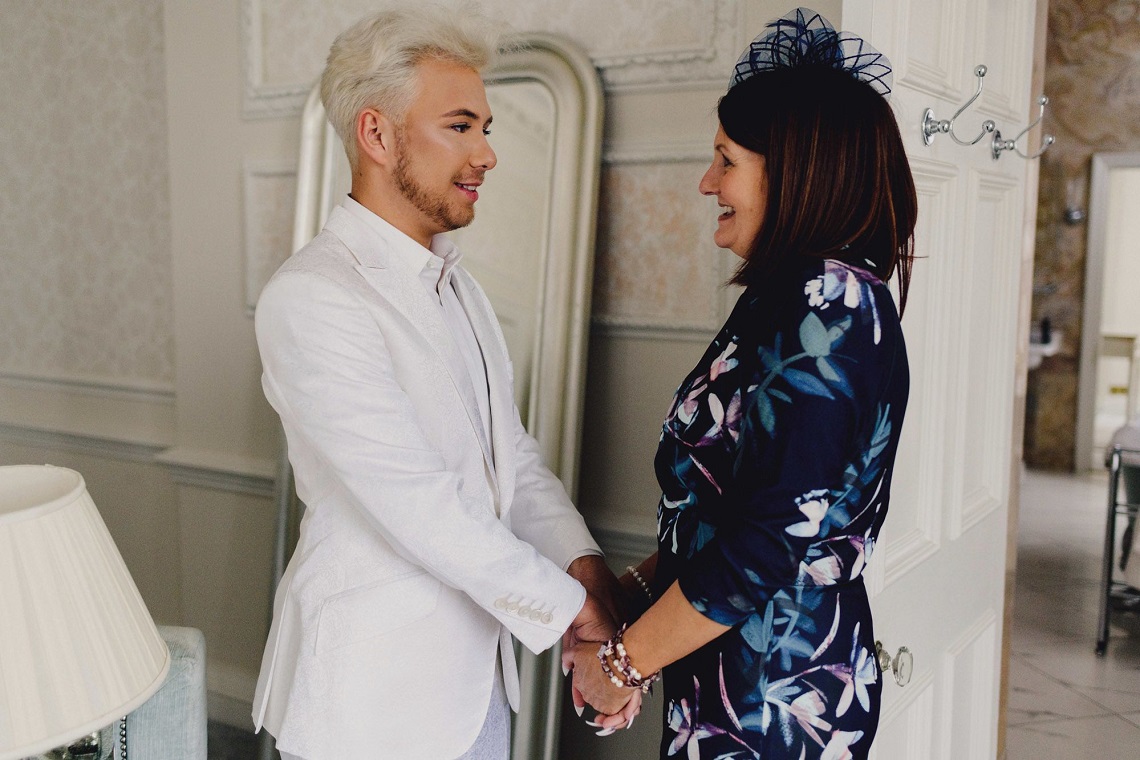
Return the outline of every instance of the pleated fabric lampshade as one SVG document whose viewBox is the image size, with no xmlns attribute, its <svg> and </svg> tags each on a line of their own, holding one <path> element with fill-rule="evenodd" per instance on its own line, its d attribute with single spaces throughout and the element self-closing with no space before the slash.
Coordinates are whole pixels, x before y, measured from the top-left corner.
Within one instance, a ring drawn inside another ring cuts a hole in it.
<svg viewBox="0 0 1140 760">
<path fill-rule="evenodd" d="M 70 469 L 46 466 L 0 466 L 0 760 L 12 760 L 42 753 L 104 727 L 141 705 L 162 685 L 170 665 L 170 655 L 79 473 Z"/>
</svg>

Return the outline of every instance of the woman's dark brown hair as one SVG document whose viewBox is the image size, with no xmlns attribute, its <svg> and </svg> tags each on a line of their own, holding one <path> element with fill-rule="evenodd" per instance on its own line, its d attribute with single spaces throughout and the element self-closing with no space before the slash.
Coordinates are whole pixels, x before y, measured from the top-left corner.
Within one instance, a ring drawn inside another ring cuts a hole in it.
<svg viewBox="0 0 1140 760">
<path fill-rule="evenodd" d="M 748 256 L 732 280 L 744 286 L 758 281 L 790 257 L 803 256 L 838 259 L 869 270 L 885 281 L 897 272 L 899 279 L 900 311 L 905 307 L 913 258 L 913 235 L 917 214 L 917 197 L 898 126 L 888 103 L 867 84 L 841 70 L 812 65 L 759 72 L 731 88 L 718 105 L 718 117 L 727 136 L 737 144 L 764 157 L 767 191 L 765 218 Z"/>
</svg>

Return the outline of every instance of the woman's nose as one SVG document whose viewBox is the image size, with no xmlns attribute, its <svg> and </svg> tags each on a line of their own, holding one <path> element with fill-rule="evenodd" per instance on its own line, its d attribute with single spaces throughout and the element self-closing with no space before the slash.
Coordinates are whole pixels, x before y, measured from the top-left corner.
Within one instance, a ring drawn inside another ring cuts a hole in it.
<svg viewBox="0 0 1140 760">
<path fill-rule="evenodd" d="M 703 195 L 715 195 L 717 191 L 717 185 L 715 179 L 715 166 L 710 166 L 703 176 L 698 186 L 699 192 Z"/>
</svg>

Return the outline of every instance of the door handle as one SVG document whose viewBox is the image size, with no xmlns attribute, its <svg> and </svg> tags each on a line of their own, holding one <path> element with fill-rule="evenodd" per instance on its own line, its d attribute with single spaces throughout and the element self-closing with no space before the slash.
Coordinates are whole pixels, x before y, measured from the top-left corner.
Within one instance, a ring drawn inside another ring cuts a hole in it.
<svg viewBox="0 0 1140 760">
<path fill-rule="evenodd" d="M 875 640 L 876 658 L 882 672 L 892 672 L 896 683 L 900 686 L 905 686 L 910 682 L 913 672 L 913 655 L 906 646 L 900 647 L 893 659 L 880 640 Z"/>
</svg>

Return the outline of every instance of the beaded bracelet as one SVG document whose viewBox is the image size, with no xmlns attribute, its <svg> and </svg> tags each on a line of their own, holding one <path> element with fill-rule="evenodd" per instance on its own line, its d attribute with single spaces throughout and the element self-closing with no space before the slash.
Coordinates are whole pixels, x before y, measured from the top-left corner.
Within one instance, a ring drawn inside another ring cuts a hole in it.
<svg viewBox="0 0 1140 760">
<path fill-rule="evenodd" d="M 635 567 L 631 565 L 626 568 L 629 573 L 642 589 L 652 603 L 653 600 L 653 595 L 648 584 Z"/>
<path fill-rule="evenodd" d="M 628 624 L 623 624 L 609 641 L 602 645 L 597 655 L 604 673 L 614 685 L 619 687 L 640 689 L 644 694 L 648 694 L 653 683 L 660 679 L 660 672 L 655 673 L 644 677 L 632 664 L 624 646 L 623 639 L 624 633 L 628 628 Z"/>
</svg>

